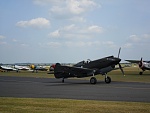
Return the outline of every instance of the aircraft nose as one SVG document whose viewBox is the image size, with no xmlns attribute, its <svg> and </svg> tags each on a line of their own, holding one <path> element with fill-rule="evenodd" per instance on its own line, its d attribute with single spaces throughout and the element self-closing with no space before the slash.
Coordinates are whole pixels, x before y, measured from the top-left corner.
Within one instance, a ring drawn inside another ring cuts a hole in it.
<svg viewBox="0 0 150 113">
<path fill-rule="evenodd" d="M 122 60 L 120 58 L 116 58 L 115 63 L 117 64 Z"/>
</svg>

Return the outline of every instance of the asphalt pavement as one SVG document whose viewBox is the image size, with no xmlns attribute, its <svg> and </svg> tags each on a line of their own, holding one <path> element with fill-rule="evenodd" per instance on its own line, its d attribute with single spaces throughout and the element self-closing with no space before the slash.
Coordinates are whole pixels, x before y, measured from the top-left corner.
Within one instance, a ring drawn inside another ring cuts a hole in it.
<svg viewBox="0 0 150 113">
<path fill-rule="evenodd" d="M 61 79 L 49 78 L 41 78 L 21 77 L 12 77 L 0 76 L 0 97 L 11 97 L 32 98 L 50 98 L 73 99 L 88 100 L 92 100 L 113 101 L 119 101 L 140 102 L 150 102 L 150 83 L 127 82 L 116 82 L 112 81 L 110 84 L 106 84 L 104 81 L 100 81 L 95 85 L 90 84 L 89 80 L 71 79 L 65 79 L 64 83 L 61 82 Z"/>
</svg>

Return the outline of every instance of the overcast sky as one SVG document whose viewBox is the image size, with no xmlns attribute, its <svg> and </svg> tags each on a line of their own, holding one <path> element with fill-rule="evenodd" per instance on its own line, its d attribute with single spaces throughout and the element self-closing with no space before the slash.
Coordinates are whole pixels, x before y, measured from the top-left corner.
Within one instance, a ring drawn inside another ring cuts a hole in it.
<svg viewBox="0 0 150 113">
<path fill-rule="evenodd" d="M 54 63 L 58 62 L 63 63 L 74 63 L 78 62 L 82 60 L 90 59 L 92 60 L 100 58 L 111 55 L 118 56 L 118 51 L 120 47 L 122 48 L 120 56 L 123 62 L 126 59 L 140 59 L 142 56 L 144 60 L 150 60 L 150 0 L 0 0 L 0 63 Z"/>
</svg>

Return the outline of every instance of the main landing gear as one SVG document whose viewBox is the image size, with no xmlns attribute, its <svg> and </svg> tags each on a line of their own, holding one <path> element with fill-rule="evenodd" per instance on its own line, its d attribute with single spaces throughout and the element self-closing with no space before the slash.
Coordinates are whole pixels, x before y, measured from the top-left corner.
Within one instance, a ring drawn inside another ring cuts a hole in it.
<svg viewBox="0 0 150 113">
<path fill-rule="evenodd" d="M 97 79 L 95 77 L 91 77 L 90 82 L 92 84 L 96 84 L 97 83 Z"/>
<path fill-rule="evenodd" d="M 96 84 L 97 83 L 97 79 L 93 76 L 92 78 L 91 76 L 90 83 L 92 84 Z M 111 78 L 105 74 L 105 83 L 107 83 L 107 84 L 111 82 Z"/>
<path fill-rule="evenodd" d="M 92 84 L 96 84 L 97 82 L 97 80 L 94 75 L 92 78 L 91 76 L 90 83 Z M 105 83 L 107 83 L 107 84 L 111 82 L 111 78 L 105 74 Z M 64 79 L 66 78 L 62 78 L 62 83 L 64 83 Z"/>
<path fill-rule="evenodd" d="M 107 84 L 111 82 L 111 78 L 108 76 L 106 77 L 105 78 L 105 83 L 107 83 Z"/>
</svg>

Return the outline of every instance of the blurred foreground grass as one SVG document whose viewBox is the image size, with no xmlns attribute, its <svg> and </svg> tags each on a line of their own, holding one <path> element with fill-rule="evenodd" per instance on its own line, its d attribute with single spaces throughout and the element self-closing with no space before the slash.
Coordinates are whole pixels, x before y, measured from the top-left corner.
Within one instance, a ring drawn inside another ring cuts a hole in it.
<svg viewBox="0 0 150 113">
<path fill-rule="evenodd" d="M 29 98 L 8 98 L 0 97 L 0 113 L 150 113 L 150 103 L 134 102 L 119 102 L 103 101 L 99 101 L 81 100 L 61 99 L 55 99 Z"/>
</svg>

